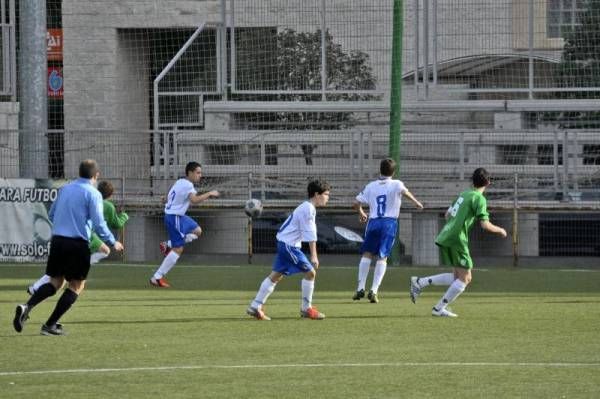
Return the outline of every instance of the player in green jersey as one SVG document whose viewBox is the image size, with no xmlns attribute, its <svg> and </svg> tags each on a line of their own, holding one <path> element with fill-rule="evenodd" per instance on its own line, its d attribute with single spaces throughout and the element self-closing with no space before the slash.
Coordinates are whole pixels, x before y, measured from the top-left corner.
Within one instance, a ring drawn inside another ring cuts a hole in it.
<svg viewBox="0 0 600 399">
<path fill-rule="evenodd" d="M 439 246 L 442 264 L 453 267 L 453 273 L 445 273 L 424 277 L 412 276 L 410 283 L 410 296 L 413 304 L 425 286 L 432 285 L 450 286 L 438 303 L 432 309 L 432 316 L 453 317 L 458 316 L 447 308 L 447 305 L 455 300 L 465 289 L 467 285 L 471 282 L 473 263 L 469 253 L 468 242 L 469 232 L 475 221 L 479 220 L 481 227 L 488 232 L 497 234 L 504 238 L 508 235 L 504 229 L 491 223 L 487 209 L 487 202 L 483 194 L 490 182 L 490 174 L 483 168 L 477 168 L 472 175 L 473 188 L 461 193 L 453 204 L 445 213 L 446 224 L 435 240 L 436 245 Z"/>
</svg>

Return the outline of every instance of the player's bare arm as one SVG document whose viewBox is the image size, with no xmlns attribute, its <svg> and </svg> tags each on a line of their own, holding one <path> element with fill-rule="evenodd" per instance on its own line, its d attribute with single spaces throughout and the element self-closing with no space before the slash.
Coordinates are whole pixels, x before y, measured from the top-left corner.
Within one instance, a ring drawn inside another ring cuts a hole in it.
<svg viewBox="0 0 600 399">
<path fill-rule="evenodd" d="M 310 260 L 315 269 L 318 269 L 319 265 L 319 262 L 317 254 L 317 248 L 316 241 L 312 241 L 308 243 L 310 252 Z"/>
<path fill-rule="evenodd" d="M 359 214 L 359 221 L 362 223 L 366 223 L 367 219 L 368 221 L 368 216 L 364 211 L 360 202 L 356 201 L 353 204 L 353 209 L 355 209 Z"/>
<path fill-rule="evenodd" d="M 493 224 L 487 220 L 484 220 L 480 222 L 481 227 L 486 231 L 495 234 L 497 234 L 504 238 L 507 237 L 507 233 L 506 233 L 505 229 L 502 228 Z"/>
<path fill-rule="evenodd" d="M 422 209 L 424 208 L 421 202 L 416 199 L 410 191 L 406 190 L 407 191 L 404 191 L 403 195 L 413 202 L 413 203 L 418 209 Z"/>
<path fill-rule="evenodd" d="M 193 204 L 197 204 L 204 201 L 208 200 L 210 198 L 214 198 L 219 197 L 220 193 L 215 190 L 210 191 L 205 193 L 202 193 L 190 194 L 189 198 L 191 203 Z"/>
</svg>

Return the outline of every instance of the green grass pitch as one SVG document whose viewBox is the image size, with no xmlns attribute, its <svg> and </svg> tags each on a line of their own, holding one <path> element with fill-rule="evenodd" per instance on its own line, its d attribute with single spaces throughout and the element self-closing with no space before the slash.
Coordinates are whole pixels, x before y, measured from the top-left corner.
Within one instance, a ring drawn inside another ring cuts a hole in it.
<svg viewBox="0 0 600 399">
<path fill-rule="evenodd" d="M 427 288 L 414 306 L 407 295 L 410 274 L 435 274 L 445 269 L 389 268 L 380 291 L 380 304 L 350 300 L 355 287 L 356 267 L 320 267 L 313 302 L 328 317 L 321 322 L 299 318 L 300 276 L 289 277 L 279 285 L 266 306 L 272 322 L 260 322 L 245 316 L 245 309 L 270 268 L 266 266 L 211 267 L 180 264 L 168 275 L 173 289 L 153 289 L 146 283 L 155 266 L 94 265 L 85 293 L 61 321 L 70 335 L 63 337 L 41 337 L 38 331 L 57 301 L 55 296 L 35 308 L 21 335 L 11 328 L 15 305 L 26 300 L 25 286 L 42 273 L 43 265 L 0 265 L 0 398 L 58 397 L 63 398 L 479 398 L 600 398 L 600 270 L 508 269 L 475 270 L 473 283 L 452 307 L 459 319 L 432 318 L 429 311 L 443 292 L 439 287 Z"/>
</svg>

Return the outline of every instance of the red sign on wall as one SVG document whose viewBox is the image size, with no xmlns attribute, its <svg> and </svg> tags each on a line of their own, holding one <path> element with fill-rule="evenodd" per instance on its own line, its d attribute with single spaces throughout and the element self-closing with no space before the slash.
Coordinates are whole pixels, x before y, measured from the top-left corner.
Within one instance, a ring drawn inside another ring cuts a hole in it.
<svg viewBox="0 0 600 399">
<path fill-rule="evenodd" d="M 50 66 L 48 69 L 47 88 L 48 86 L 48 97 L 63 99 L 63 82 L 62 67 L 58 67 Z"/>
<path fill-rule="evenodd" d="M 47 29 L 47 59 L 50 61 L 63 61 L 63 34 L 62 29 L 58 28 Z"/>
</svg>

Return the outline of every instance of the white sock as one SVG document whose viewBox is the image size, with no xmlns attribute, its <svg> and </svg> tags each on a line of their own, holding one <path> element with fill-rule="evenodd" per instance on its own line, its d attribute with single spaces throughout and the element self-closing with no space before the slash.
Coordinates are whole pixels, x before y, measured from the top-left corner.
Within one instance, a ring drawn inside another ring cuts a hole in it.
<svg viewBox="0 0 600 399">
<path fill-rule="evenodd" d="M 373 293 L 377 293 L 386 271 L 387 265 L 387 261 L 383 260 L 378 260 L 376 263 L 372 285 L 371 291 L 373 291 Z"/>
<path fill-rule="evenodd" d="M 421 288 L 425 287 L 429 285 L 444 286 L 448 286 L 452 284 L 455 279 L 453 273 L 443 273 L 426 277 L 422 277 L 418 278 L 417 283 Z"/>
<path fill-rule="evenodd" d="M 38 290 L 41 286 L 49 282 L 50 280 L 50 276 L 46 275 L 45 275 L 40 278 L 40 279 L 33 283 L 31 287 L 32 287 L 34 292 Z"/>
<path fill-rule="evenodd" d="M 301 283 L 302 293 L 302 310 L 306 310 L 312 306 L 312 298 L 314 290 L 314 286 L 315 282 L 314 280 L 310 280 L 302 279 Z"/>
<path fill-rule="evenodd" d="M 163 260 L 161 265 L 158 270 L 154 273 L 153 278 L 157 280 L 161 278 L 167 274 L 176 263 L 179 257 L 179 255 L 175 251 L 171 251 Z"/>
<path fill-rule="evenodd" d="M 268 276 L 261 284 L 259 289 L 255 298 L 251 304 L 252 307 L 258 309 L 264 304 L 270 295 L 275 289 L 276 283 L 272 282 Z"/>
<path fill-rule="evenodd" d="M 368 275 L 371 262 L 371 259 L 364 257 L 362 257 L 359 263 L 358 280 L 358 286 L 357 291 L 364 290 L 366 285 L 366 282 Z"/>
<path fill-rule="evenodd" d="M 188 233 L 187 235 L 186 233 L 185 240 L 184 238 L 185 243 L 189 243 L 198 238 L 198 236 L 192 233 Z M 170 242 L 169 243 L 170 245 Z"/>
<path fill-rule="evenodd" d="M 446 292 L 440 300 L 435 307 L 438 311 L 444 308 L 449 304 L 453 302 L 466 288 L 466 284 L 457 278 L 450 286 Z"/>
<path fill-rule="evenodd" d="M 90 264 L 95 264 L 99 262 L 101 260 L 109 256 L 106 254 L 102 252 L 96 252 L 90 255 Z"/>
</svg>

